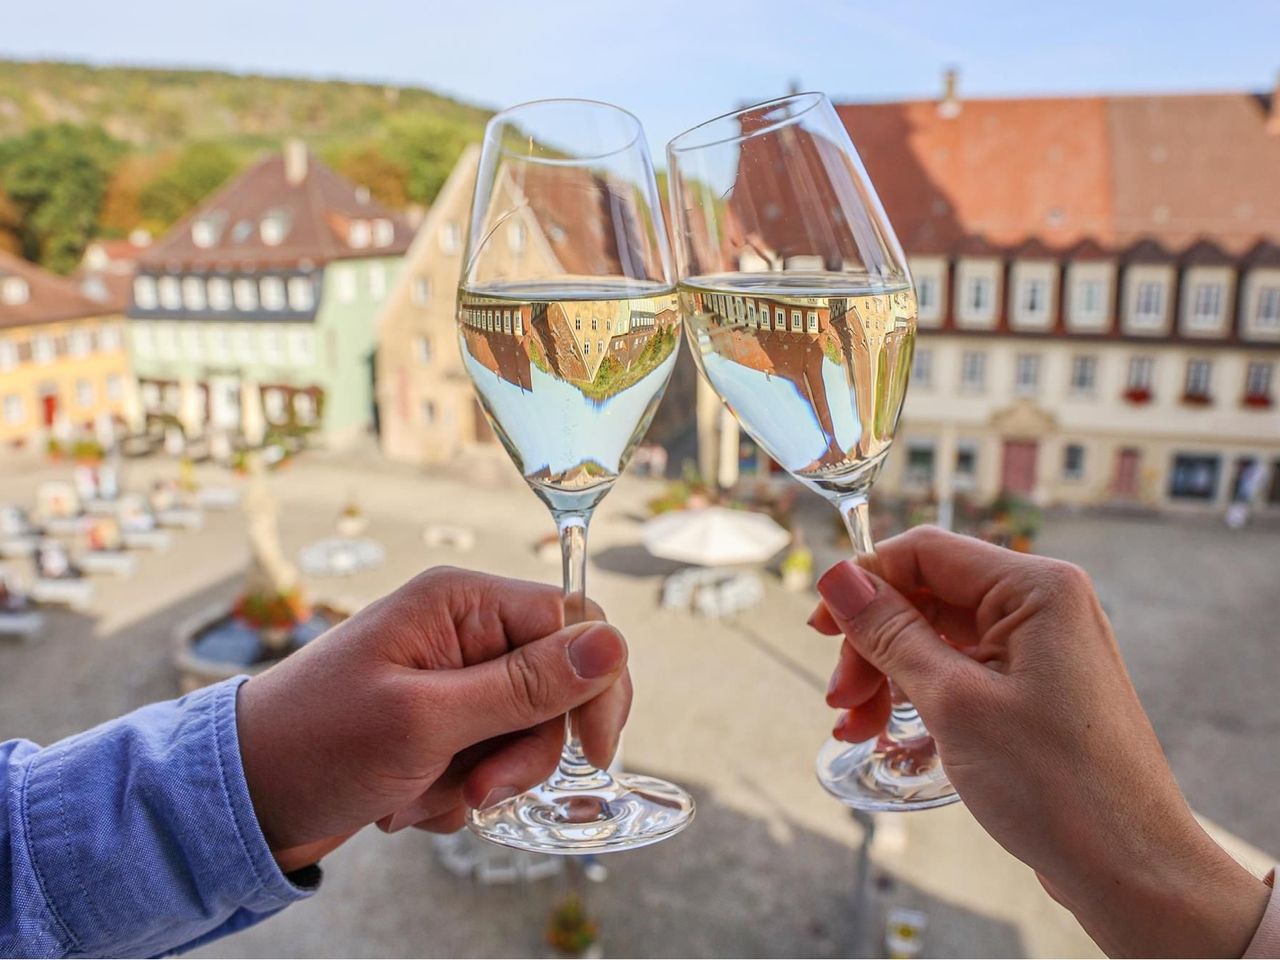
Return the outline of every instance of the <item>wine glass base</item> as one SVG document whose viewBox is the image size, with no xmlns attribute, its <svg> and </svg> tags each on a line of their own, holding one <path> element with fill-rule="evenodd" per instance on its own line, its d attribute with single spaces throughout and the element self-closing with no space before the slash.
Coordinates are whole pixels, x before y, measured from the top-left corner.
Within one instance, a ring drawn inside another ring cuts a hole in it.
<svg viewBox="0 0 1280 960">
<path fill-rule="evenodd" d="M 696 811 L 692 797 L 679 787 L 660 779 L 623 773 L 609 778 L 605 783 L 582 790 L 553 789 L 544 784 L 488 808 L 471 811 L 467 826 L 479 837 L 509 847 L 537 853 L 569 855 L 609 853 L 643 847 L 674 836 L 690 824 Z"/>
<path fill-rule="evenodd" d="M 818 753 L 816 769 L 818 780 L 827 791 L 851 808 L 872 812 L 924 810 L 948 805 L 960 799 L 945 774 L 932 739 L 926 735 L 910 741 L 900 741 L 883 736 L 853 745 L 830 737 Z"/>
</svg>

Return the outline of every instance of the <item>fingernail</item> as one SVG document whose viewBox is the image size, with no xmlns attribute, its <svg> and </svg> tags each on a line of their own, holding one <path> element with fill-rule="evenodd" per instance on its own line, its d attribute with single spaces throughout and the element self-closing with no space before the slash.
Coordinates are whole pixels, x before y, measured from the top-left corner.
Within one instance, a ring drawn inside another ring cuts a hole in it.
<svg viewBox="0 0 1280 960">
<path fill-rule="evenodd" d="M 568 647 L 568 654 L 573 670 L 580 678 L 591 679 L 610 674 L 619 668 L 624 658 L 624 646 L 620 635 L 612 628 L 604 624 L 599 624 L 588 629 L 571 640 Z"/>
<path fill-rule="evenodd" d="M 388 835 L 396 833 L 411 825 L 414 821 L 412 813 L 408 811 L 400 811 L 393 815 L 387 827 L 386 832 Z"/>
<path fill-rule="evenodd" d="M 849 711 L 845 710 L 841 710 L 838 715 L 832 730 L 832 736 L 838 739 L 842 739 L 841 732 L 845 722 L 849 716 Z"/>
<path fill-rule="evenodd" d="M 490 790 L 481 803 L 478 809 L 486 809 L 502 802 L 516 795 L 518 792 L 515 787 L 507 786 L 500 786 Z"/>
<path fill-rule="evenodd" d="M 807 625 L 812 628 L 817 629 L 817 622 L 821 613 L 821 608 L 817 608 L 806 621 Z"/>
<path fill-rule="evenodd" d="M 836 670 L 832 675 L 829 681 L 826 696 L 829 698 L 835 691 L 840 678 L 840 669 L 838 666 Z"/>
<path fill-rule="evenodd" d="M 876 585 L 854 561 L 846 560 L 835 565 L 820 578 L 817 585 L 818 591 L 830 609 L 842 619 L 848 620 L 858 615 L 876 596 Z"/>
</svg>

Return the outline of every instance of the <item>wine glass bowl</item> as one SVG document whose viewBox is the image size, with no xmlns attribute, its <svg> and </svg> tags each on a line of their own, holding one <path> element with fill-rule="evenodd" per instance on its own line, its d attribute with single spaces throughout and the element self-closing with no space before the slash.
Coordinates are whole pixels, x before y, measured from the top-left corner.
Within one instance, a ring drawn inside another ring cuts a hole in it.
<svg viewBox="0 0 1280 960">
<path fill-rule="evenodd" d="M 867 496 L 891 448 L 911 369 L 918 311 L 906 260 L 848 134 L 829 100 L 820 93 L 804 93 L 754 106 L 711 120 L 677 137 L 668 146 L 669 180 L 681 309 L 701 373 L 758 446 L 797 479 L 832 502 L 842 513 L 859 563 L 875 569 Z M 818 778 L 825 788 L 852 807 L 869 810 L 921 809 L 957 800 L 918 714 L 892 685 L 893 711 L 884 735 L 854 746 L 830 739 L 818 756 Z"/>
<path fill-rule="evenodd" d="M 548 506 L 557 525 L 562 550 L 566 625 L 585 618 L 586 531 L 594 508 L 613 486 L 649 425 L 674 366 L 682 329 L 672 281 L 667 235 L 642 128 L 634 116 L 608 104 L 582 100 L 548 100 L 512 107 L 489 120 L 481 154 L 458 295 L 457 332 L 463 363 L 488 423 L 533 492 Z M 469 827 L 481 837 L 512 847 L 546 853 L 579 854 L 632 848 L 663 840 L 686 827 L 694 814 L 693 800 L 679 787 L 655 778 L 597 770 L 585 758 L 571 717 L 566 717 L 566 743 L 559 766 L 548 780 L 531 790 L 470 814 Z"/>
</svg>

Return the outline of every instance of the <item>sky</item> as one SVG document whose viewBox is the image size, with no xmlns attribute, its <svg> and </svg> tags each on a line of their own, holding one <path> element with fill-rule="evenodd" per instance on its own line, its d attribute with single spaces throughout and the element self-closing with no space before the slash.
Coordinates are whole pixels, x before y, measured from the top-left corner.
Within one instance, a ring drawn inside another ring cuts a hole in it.
<svg viewBox="0 0 1280 960">
<path fill-rule="evenodd" d="M 935 97 L 946 66 L 959 68 L 961 96 L 1272 89 L 1280 66 L 1280 0 L 1077 0 L 1070 2 L 963 0 L 660 0 L 308 0 L 219 0 L 213 4 L 176 0 L 6 0 L 0 55 L 81 60 L 103 64 L 186 65 L 303 76 L 420 84 L 495 109 L 539 97 L 574 96 L 614 101 L 640 115 L 656 154 L 667 140 L 688 126 L 748 103 L 783 95 L 791 84 L 825 91 L 838 101 Z"/>
</svg>

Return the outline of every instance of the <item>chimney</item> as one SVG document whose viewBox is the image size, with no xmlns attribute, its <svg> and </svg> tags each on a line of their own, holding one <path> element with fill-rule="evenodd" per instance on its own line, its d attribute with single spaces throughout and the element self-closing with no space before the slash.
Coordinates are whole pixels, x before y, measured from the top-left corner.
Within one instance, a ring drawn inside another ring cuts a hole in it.
<svg viewBox="0 0 1280 960">
<path fill-rule="evenodd" d="M 291 185 L 299 185 L 306 179 L 308 166 L 308 152 L 305 144 L 301 139 L 291 138 L 285 141 L 283 150 L 285 178 L 287 183 Z"/>
<path fill-rule="evenodd" d="M 944 87 L 943 95 L 938 104 L 937 108 L 939 116 L 948 119 L 956 117 L 961 111 L 961 104 L 957 94 L 958 70 L 953 67 L 949 67 L 944 71 L 943 78 Z"/>
<path fill-rule="evenodd" d="M 1269 114 L 1265 128 L 1267 133 L 1271 135 L 1280 135 L 1280 72 L 1278 72 L 1271 96 Z"/>
</svg>

